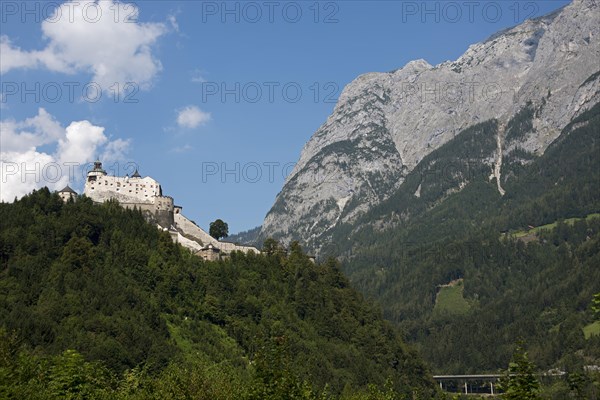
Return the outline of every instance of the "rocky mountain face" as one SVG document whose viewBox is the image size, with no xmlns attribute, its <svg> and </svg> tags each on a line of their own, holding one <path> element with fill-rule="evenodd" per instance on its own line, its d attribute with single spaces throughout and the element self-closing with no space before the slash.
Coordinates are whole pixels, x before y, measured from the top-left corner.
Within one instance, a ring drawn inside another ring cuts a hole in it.
<svg viewBox="0 0 600 400">
<path fill-rule="evenodd" d="M 369 73 L 358 77 L 344 89 L 332 114 L 306 144 L 296 165 L 267 215 L 262 226 L 260 238 L 272 236 L 284 241 L 297 240 L 316 253 L 335 226 L 351 223 L 366 212 L 389 198 L 423 159 L 463 131 L 485 121 L 496 120 L 494 151 L 486 157 L 491 179 L 496 177 L 500 194 L 503 177 L 502 155 L 517 152 L 540 156 L 573 118 L 594 105 L 600 98 L 600 6 L 596 0 L 577 0 L 549 15 L 532 20 L 498 33 L 484 42 L 472 45 L 459 59 L 432 66 L 423 60 L 412 61 L 402 68 L 388 73 Z M 511 135 L 511 121 L 524 114 L 530 115 L 527 134 Z M 456 191 L 463 187 L 459 182 Z"/>
</svg>

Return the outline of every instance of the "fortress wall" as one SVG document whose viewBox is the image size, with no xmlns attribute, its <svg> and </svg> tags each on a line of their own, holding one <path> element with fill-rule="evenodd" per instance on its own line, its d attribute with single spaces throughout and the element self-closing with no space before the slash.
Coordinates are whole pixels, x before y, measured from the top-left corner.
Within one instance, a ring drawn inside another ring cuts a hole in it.
<svg viewBox="0 0 600 400">
<path fill-rule="evenodd" d="M 188 239 L 185 237 L 181 235 L 178 231 L 176 237 L 174 241 L 177 243 L 179 243 L 183 246 L 196 252 L 202 249 L 203 246 L 192 240 Z"/>
<path fill-rule="evenodd" d="M 94 170 L 89 172 L 84 189 L 84 194 L 96 202 L 101 203 L 111 199 L 117 200 L 122 207 L 131 209 L 135 208 L 139 209 L 145 214 L 149 214 L 155 219 L 157 224 L 163 228 L 171 230 L 174 225 L 179 232 L 172 232 L 173 240 L 196 251 L 207 245 L 211 244 L 225 254 L 235 251 L 247 252 L 251 250 L 255 252 L 260 253 L 256 248 L 249 246 L 241 246 L 227 242 L 220 242 L 212 237 L 205 231 L 181 214 L 182 208 L 174 205 L 174 199 L 169 196 L 163 196 L 160 184 L 155 180 L 149 177 L 123 177 L 107 176 L 99 161 Z"/>
<path fill-rule="evenodd" d="M 146 211 L 152 214 L 156 213 L 155 212 L 155 206 L 154 204 L 142 203 L 119 203 L 122 207 L 131 209 L 136 208 L 137 208 L 143 211 L 142 212 Z"/>
<path fill-rule="evenodd" d="M 219 242 L 195 224 L 180 213 L 174 215 L 175 225 L 180 230 L 185 234 L 199 240 L 203 245 L 213 244 L 214 246 L 219 247 Z"/>
<path fill-rule="evenodd" d="M 122 207 L 131 209 L 136 208 L 140 209 L 144 213 L 149 213 L 155 218 L 157 223 L 164 228 L 169 228 L 174 225 L 173 212 L 173 198 L 159 197 L 156 202 L 152 203 L 124 202 L 119 202 Z"/>
<path fill-rule="evenodd" d="M 140 178 L 117 177 L 103 175 L 105 176 L 90 176 L 85 184 L 84 193 L 89 197 L 96 201 L 104 201 L 110 198 L 123 199 L 128 203 L 141 202 L 139 203 L 154 202 L 155 197 L 162 195 L 160 184 L 150 177 Z"/>
<path fill-rule="evenodd" d="M 258 254 L 260 254 L 259 250 L 252 246 L 246 246 L 238 245 L 234 243 L 226 242 L 218 242 L 216 245 L 219 249 L 227 253 L 229 253 L 233 251 L 241 251 L 246 253 L 251 250 Z"/>
<path fill-rule="evenodd" d="M 210 244 L 219 249 L 224 253 L 229 253 L 233 251 L 241 251 L 246 253 L 251 250 L 260 255 L 260 251 L 254 247 L 250 246 L 242 246 L 232 243 L 218 241 L 212 237 L 205 231 L 199 227 L 180 213 L 174 214 L 175 226 L 179 229 L 186 235 L 201 241 L 204 246 Z"/>
<path fill-rule="evenodd" d="M 155 198 L 155 202 L 154 204 L 155 208 L 154 215 L 160 225 L 164 227 L 169 228 L 174 225 L 174 202 L 172 197 L 168 196 L 161 196 Z"/>
<path fill-rule="evenodd" d="M 174 224 L 173 214 L 174 206 L 173 198 L 169 196 L 162 196 L 162 192 L 160 184 L 150 177 L 141 178 L 135 177 L 122 177 L 108 176 L 101 173 L 89 175 L 84 187 L 84 194 L 97 202 L 102 202 L 112 199 L 116 199 L 124 208 L 132 208 L 136 207 L 144 212 L 149 213 L 154 217 L 161 226 L 169 228 Z"/>
</svg>

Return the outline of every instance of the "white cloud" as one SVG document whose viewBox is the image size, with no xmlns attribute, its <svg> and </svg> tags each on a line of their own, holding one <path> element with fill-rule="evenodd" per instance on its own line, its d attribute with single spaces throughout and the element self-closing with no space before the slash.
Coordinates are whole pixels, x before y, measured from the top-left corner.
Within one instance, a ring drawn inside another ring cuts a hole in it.
<svg viewBox="0 0 600 400">
<path fill-rule="evenodd" d="M 0 50 L 2 54 L 0 62 L 0 73 L 4 74 L 12 69 L 44 67 L 52 71 L 67 73 L 87 72 L 93 75 L 92 80 L 105 89 L 117 83 L 123 85 L 128 82 L 133 82 L 143 89 L 149 88 L 155 76 L 162 68 L 161 62 L 152 55 L 152 47 L 160 36 L 164 35 L 168 30 L 166 23 L 144 23 L 136 22 L 140 11 L 135 5 L 108 0 L 86 0 L 62 3 L 56 10 L 55 14 L 47 18 L 42 24 L 43 37 L 49 42 L 43 50 L 26 51 L 15 46 L 7 36 L 0 36 Z M 174 15 L 169 17 L 169 23 L 173 28 L 177 27 Z"/>
<path fill-rule="evenodd" d="M 34 68 L 38 66 L 39 60 L 36 52 L 30 52 L 22 51 L 19 47 L 13 46 L 8 36 L 4 35 L 0 35 L 0 54 L 3 54 L 0 58 L 0 74 L 4 74 L 12 69 L 23 68 Z"/>
<path fill-rule="evenodd" d="M 203 83 L 207 81 L 204 77 L 204 74 L 202 70 L 196 69 L 190 74 L 192 75 L 191 82 L 196 83 Z"/>
<path fill-rule="evenodd" d="M 126 140 L 120 139 L 115 140 L 111 141 L 106 145 L 103 153 L 100 159 L 108 163 L 109 162 L 114 162 L 125 159 L 126 154 L 129 150 L 131 144 L 131 140 L 127 139 Z"/>
<path fill-rule="evenodd" d="M 61 163 L 70 162 L 81 164 L 94 159 L 97 155 L 96 149 L 108 140 L 104 134 L 104 128 L 92 125 L 89 121 L 79 121 L 73 122 L 66 128 L 66 133 L 64 138 L 59 140 L 57 154 Z"/>
<path fill-rule="evenodd" d="M 207 122 L 211 119 L 210 113 L 202 111 L 202 110 L 195 106 L 188 106 L 178 111 L 177 123 L 180 127 L 193 129 Z"/>
<path fill-rule="evenodd" d="M 32 149 L 21 153 L 17 152 L 4 152 L 0 153 L 0 200 L 7 202 L 13 201 L 15 198 L 19 198 L 45 185 L 48 178 L 56 182 L 49 182 L 47 183 L 55 188 L 63 184 L 65 180 L 63 176 L 59 176 L 57 181 L 54 177 L 52 167 L 55 161 L 51 155 L 38 152 Z"/>
<path fill-rule="evenodd" d="M 120 139 L 109 141 L 105 134 L 103 127 L 95 126 L 88 121 L 73 121 L 64 129 L 56 119 L 40 107 L 37 116 L 20 121 L 8 120 L 0 121 L 0 137 L 2 141 L 0 149 L 0 200 L 5 201 L 12 201 L 15 197 L 19 198 L 35 189 L 46 186 L 54 190 L 62 189 L 69 182 L 72 186 L 82 179 L 83 175 L 81 172 L 86 163 L 93 161 L 100 153 L 108 161 L 122 160 L 129 146 L 129 141 Z M 54 153 L 41 151 L 38 147 L 55 145 Z"/>
<path fill-rule="evenodd" d="M 59 122 L 42 108 L 40 108 L 36 117 L 29 118 L 24 121 L 20 122 L 9 120 L 0 121 L 0 150 L 3 152 L 24 152 L 39 146 L 55 142 L 64 135 L 64 131 Z"/>
</svg>

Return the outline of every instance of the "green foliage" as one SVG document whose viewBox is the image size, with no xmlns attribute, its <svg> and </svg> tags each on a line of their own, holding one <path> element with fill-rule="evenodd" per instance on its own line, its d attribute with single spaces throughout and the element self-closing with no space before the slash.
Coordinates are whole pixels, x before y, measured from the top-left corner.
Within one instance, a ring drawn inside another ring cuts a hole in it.
<svg viewBox="0 0 600 400">
<path fill-rule="evenodd" d="M 228 224 L 221 220 L 222 219 L 218 219 L 210 223 L 209 228 L 209 235 L 218 240 L 222 238 L 224 238 L 228 237 Z"/>
<path fill-rule="evenodd" d="M 2 345 L 0 349 L 0 398 L 37 399 L 109 399 L 108 395 L 113 389 L 116 382 L 111 371 L 98 362 L 86 362 L 81 354 L 73 350 L 66 350 L 62 353 L 51 357 L 41 357 L 34 355 L 20 347 L 15 334 L 8 334 L 3 329 L 0 333 L 0 341 Z"/>
<path fill-rule="evenodd" d="M 286 337 L 282 336 L 274 338 L 266 343 L 259 351 L 256 355 L 255 361 L 256 365 L 256 375 L 254 384 L 248 398 L 250 400 L 278 400 L 311 399 L 315 398 L 310 384 L 306 381 L 302 381 L 291 372 L 291 359 Z"/>
<path fill-rule="evenodd" d="M 428 376 L 428 370 L 412 350 L 403 343 L 397 331 L 381 319 L 380 312 L 351 288 L 335 260 L 315 265 L 297 244 L 291 245 L 289 257 L 283 253 L 262 255 L 234 253 L 226 260 L 207 263 L 171 241 L 170 236 L 147 223 L 139 211 L 123 209 L 112 201 L 98 206 L 85 197 L 66 204 L 44 188 L 11 204 L 0 203 L 0 328 L 4 329 L 0 343 L 0 397 L 4 398 L 209 399 L 280 398 L 327 399 L 380 390 L 404 397 L 416 391 L 428 399 L 437 397 L 435 386 Z"/>
<path fill-rule="evenodd" d="M 592 337 L 592 336 L 596 336 L 600 335 L 600 321 L 596 321 L 594 322 L 589 324 L 584 327 L 583 326 L 583 331 L 585 339 L 588 339 Z"/>
<path fill-rule="evenodd" d="M 534 364 L 528 358 L 527 354 L 524 349 L 521 342 L 516 348 L 503 381 L 501 381 L 500 387 L 504 392 L 503 399 L 510 400 L 542 400 L 539 395 L 540 389 L 540 384 L 535 375 L 536 371 Z"/>
<path fill-rule="evenodd" d="M 268 238 L 264 241 L 263 245 L 262 250 L 265 254 L 270 255 L 283 255 L 285 254 L 285 250 L 283 247 L 276 239 L 272 238 Z"/>
<path fill-rule="evenodd" d="M 463 294 L 464 288 L 462 280 L 458 280 L 449 285 L 445 285 L 441 287 L 437 295 L 434 310 L 434 314 L 441 315 L 459 315 L 466 314 L 469 310 L 471 306 L 469 302 L 465 300 Z"/>
<path fill-rule="evenodd" d="M 474 160 L 491 152 L 495 122 L 489 121 L 462 133 L 422 161 L 388 200 L 368 213 L 355 224 L 336 227 L 332 234 L 339 254 L 343 257 L 343 269 L 354 286 L 381 304 L 386 318 L 397 324 L 437 373 L 494 373 L 508 364 L 513 337 L 524 337 L 530 345 L 529 356 L 542 368 L 575 368 L 579 362 L 600 363 L 600 338 L 596 335 L 585 338 L 582 329 L 595 321 L 590 305 L 593 294 L 600 292 L 600 219 L 587 217 L 600 211 L 600 104 L 573 120 L 544 154 L 503 174 L 504 197 L 499 195 L 494 182 L 488 182 L 490 166 L 472 162 L 469 169 L 446 178 L 435 174 L 461 145 L 465 160 Z M 447 316 L 435 311 L 438 287 L 456 279 L 464 279 L 463 299 L 470 305 L 469 313 Z M 522 231 L 530 225 L 548 228 L 532 230 L 525 241 L 512 236 L 513 232 Z M 511 127 L 524 132 L 527 124 L 524 112 L 522 122 L 515 120 Z M 385 221 L 391 228 L 381 231 L 371 221 Z M 457 181 L 465 182 L 465 186 L 459 190 Z M 421 197 L 414 196 L 419 184 Z"/>
<path fill-rule="evenodd" d="M 505 135 L 505 140 L 508 144 L 512 141 L 523 139 L 526 135 L 534 130 L 533 121 L 535 110 L 530 100 L 507 124 Z"/>
</svg>

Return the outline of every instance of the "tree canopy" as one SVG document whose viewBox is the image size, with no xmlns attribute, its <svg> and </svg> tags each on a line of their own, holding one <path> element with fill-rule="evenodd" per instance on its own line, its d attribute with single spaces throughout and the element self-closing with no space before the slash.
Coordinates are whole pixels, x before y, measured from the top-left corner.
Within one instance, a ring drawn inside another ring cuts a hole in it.
<svg viewBox="0 0 600 400">
<path fill-rule="evenodd" d="M 399 397 L 417 394 L 423 400 L 438 396 L 427 369 L 414 352 L 403 343 L 398 332 L 381 318 L 379 310 L 351 288 L 335 260 L 315 265 L 296 244 L 290 256 L 234 253 L 226 260 L 208 263 L 172 241 L 168 234 L 147 223 L 140 211 L 123 209 L 115 201 L 97 205 L 85 197 L 66 203 L 44 188 L 11 204 L 0 203 L 0 397 L 37 399 L 80 398 L 133 399 L 280 399 L 283 392 L 293 399 L 367 399 L 384 399 L 390 392 Z"/>
<path fill-rule="evenodd" d="M 222 238 L 227 238 L 229 233 L 228 228 L 228 224 L 223 221 L 224 220 L 218 219 L 210 223 L 209 228 L 209 235 L 218 240 Z"/>
<path fill-rule="evenodd" d="M 534 365 L 529 359 L 524 347 L 523 343 L 519 343 L 514 352 L 510 363 L 503 380 L 501 383 L 501 387 L 504 392 L 503 399 L 510 400 L 540 400 L 539 391 L 540 393 L 540 384 L 536 376 L 536 369 Z"/>
</svg>

